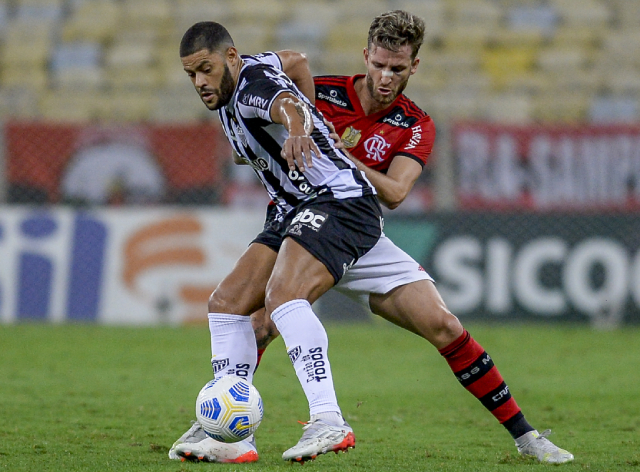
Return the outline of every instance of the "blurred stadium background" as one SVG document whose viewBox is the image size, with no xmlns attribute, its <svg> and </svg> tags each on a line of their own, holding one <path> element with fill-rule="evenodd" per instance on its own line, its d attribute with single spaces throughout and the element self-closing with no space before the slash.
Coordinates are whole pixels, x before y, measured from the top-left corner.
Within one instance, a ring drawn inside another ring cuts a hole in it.
<svg viewBox="0 0 640 472">
<path fill-rule="evenodd" d="M 290 48 L 308 53 L 313 74 L 363 74 L 362 52 L 371 18 L 381 12 L 402 7 L 426 19 L 427 33 L 418 73 L 411 78 L 406 94 L 434 118 L 439 132 L 434 155 L 410 197 L 400 209 L 388 213 L 386 233 L 433 273 L 450 308 L 462 318 L 581 321 L 608 327 L 640 320 L 640 1 L 626 0 L 2 0 L 0 10 L 0 323 L 21 320 L 79 320 L 135 324 L 188 322 L 204 318 L 206 297 L 260 228 L 266 196 L 249 169 L 230 165 L 229 152 L 214 115 L 204 108 L 182 70 L 177 50 L 181 35 L 192 23 L 210 18 L 228 27 L 242 54 Z M 319 309 L 325 316 L 366 318 L 330 295 Z"/>
</svg>

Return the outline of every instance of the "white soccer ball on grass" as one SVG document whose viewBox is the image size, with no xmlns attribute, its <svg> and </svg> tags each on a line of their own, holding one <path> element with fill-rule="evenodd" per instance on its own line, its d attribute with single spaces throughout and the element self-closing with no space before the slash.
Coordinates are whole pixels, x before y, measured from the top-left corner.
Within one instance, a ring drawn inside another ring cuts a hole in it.
<svg viewBox="0 0 640 472">
<path fill-rule="evenodd" d="M 208 382 L 201 390 L 196 401 L 196 416 L 198 421 L 202 426 L 206 434 L 215 440 L 222 442 L 237 442 L 247 438 L 256 431 L 263 417 L 263 406 L 261 397 L 257 389 L 245 379 L 234 375 L 227 375 Z"/>
</svg>

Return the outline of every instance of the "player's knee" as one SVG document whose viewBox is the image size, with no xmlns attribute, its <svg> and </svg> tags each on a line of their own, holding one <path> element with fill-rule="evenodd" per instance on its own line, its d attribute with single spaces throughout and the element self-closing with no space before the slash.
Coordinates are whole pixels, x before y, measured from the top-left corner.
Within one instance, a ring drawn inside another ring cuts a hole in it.
<svg viewBox="0 0 640 472">
<path fill-rule="evenodd" d="M 430 341 L 438 348 L 444 347 L 457 339 L 462 334 L 464 329 L 458 318 L 454 315 L 445 307 L 441 307 L 438 312 L 438 316 L 434 317 L 431 327 L 432 332 Z"/>
<path fill-rule="evenodd" d="M 223 290 L 216 289 L 211 295 L 209 299 L 208 306 L 209 313 L 222 313 L 244 315 L 248 315 L 252 313 L 252 304 L 240 299 L 237 297 L 231 296 Z"/>
</svg>

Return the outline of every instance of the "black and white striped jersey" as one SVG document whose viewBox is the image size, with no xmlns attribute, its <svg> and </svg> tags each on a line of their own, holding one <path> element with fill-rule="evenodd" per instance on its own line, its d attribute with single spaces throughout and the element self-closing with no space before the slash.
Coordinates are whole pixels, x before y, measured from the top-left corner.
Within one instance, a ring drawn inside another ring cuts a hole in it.
<svg viewBox="0 0 640 472">
<path fill-rule="evenodd" d="M 268 62 L 278 60 L 273 53 L 267 53 L 264 56 L 243 56 L 244 64 L 239 75 L 235 91 L 230 102 L 218 111 L 223 129 L 233 148 L 255 171 L 274 202 L 279 206 L 281 211 L 287 212 L 300 203 L 329 192 L 337 200 L 375 194 L 374 187 L 345 155 L 334 147 L 327 127 L 316 109 L 283 72 Z M 313 156 L 313 166 L 304 172 L 289 170 L 287 162 L 280 154 L 288 133 L 283 125 L 273 123 L 270 117 L 270 111 L 275 98 L 285 92 L 290 92 L 308 105 L 314 125 L 311 136 L 323 156 Z M 267 58 L 268 54 L 275 56 Z"/>
</svg>

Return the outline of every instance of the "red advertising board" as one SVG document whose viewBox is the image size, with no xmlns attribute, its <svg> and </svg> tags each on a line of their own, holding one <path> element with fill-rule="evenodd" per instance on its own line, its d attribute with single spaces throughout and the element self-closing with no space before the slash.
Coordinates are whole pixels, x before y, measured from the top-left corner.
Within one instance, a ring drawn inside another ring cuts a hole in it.
<svg viewBox="0 0 640 472">
<path fill-rule="evenodd" d="M 67 200 L 78 200 L 90 203 L 109 203 L 116 192 L 127 193 L 127 203 L 171 202 L 171 196 L 192 190 L 214 188 L 221 179 L 222 167 L 229 159 L 228 145 L 217 123 L 209 123 L 182 125 L 140 125 L 122 126 L 87 124 L 80 125 L 33 122 L 9 122 L 5 128 L 6 152 L 9 185 L 13 188 L 41 193 L 47 202 L 55 203 Z"/>
<path fill-rule="evenodd" d="M 453 129 L 453 146 L 457 167 L 457 196 L 461 209 L 553 211 L 640 211 L 640 126 L 510 126 L 475 123 L 459 123 Z"/>
</svg>

